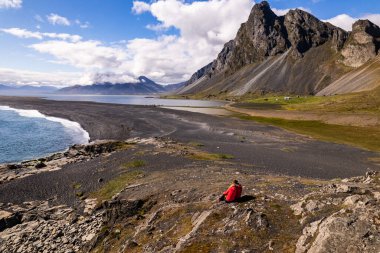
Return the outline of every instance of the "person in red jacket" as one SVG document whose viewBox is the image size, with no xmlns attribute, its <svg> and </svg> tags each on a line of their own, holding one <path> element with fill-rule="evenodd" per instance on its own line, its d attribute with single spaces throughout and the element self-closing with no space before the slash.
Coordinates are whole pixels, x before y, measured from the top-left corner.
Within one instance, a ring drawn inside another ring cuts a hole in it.
<svg viewBox="0 0 380 253">
<path fill-rule="evenodd" d="M 224 192 L 222 198 L 221 196 L 220 201 L 224 201 L 228 203 L 231 202 L 233 202 L 237 200 L 241 197 L 242 191 L 242 187 L 237 180 L 234 180 L 231 186 Z"/>
</svg>

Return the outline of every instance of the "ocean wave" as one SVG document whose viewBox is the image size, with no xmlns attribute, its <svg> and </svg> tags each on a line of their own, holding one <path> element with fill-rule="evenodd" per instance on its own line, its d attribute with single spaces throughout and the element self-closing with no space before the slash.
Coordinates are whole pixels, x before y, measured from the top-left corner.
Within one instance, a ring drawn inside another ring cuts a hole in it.
<svg viewBox="0 0 380 253">
<path fill-rule="evenodd" d="M 43 114 L 36 110 L 30 110 L 18 109 L 12 108 L 8 106 L 0 106 L 0 110 L 10 111 L 14 111 L 15 112 L 19 115 L 23 117 L 34 118 L 42 118 L 50 121 L 59 123 L 64 126 L 68 133 L 74 137 L 77 144 L 86 144 L 89 142 L 90 138 L 89 133 L 85 130 L 83 129 L 79 123 L 75 122 L 69 120 L 56 117 L 47 116 Z"/>
</svg>

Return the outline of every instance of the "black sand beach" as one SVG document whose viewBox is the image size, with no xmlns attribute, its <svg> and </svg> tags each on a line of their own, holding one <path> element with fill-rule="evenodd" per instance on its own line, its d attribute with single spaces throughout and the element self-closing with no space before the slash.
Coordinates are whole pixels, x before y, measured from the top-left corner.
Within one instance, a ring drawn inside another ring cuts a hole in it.
<svg viewBox="0 0 380 253">
<path fill-rule="evenodd" d="M 180 142 L 199 142 L 206 145 L 202 148 L 210 152 L 230 154 L 235 157 L 235 162 L 253 165 L 254 170 L 264 171 L 289 175 L 327 179 L 348 177 L 361 175 L 367 171 L 379 169 L 378 165 L 371 163 L 368 159 L 378 154 L 348 146 L 318 141 L 273 127 L 232 118 L 213 116 L 197 113 L 165 109 L 151 106 L 137 106 L 93 103 L 89 102 L 72 102 L 50 101 L 37 98 L 13 97 L 0 97 L 0 104 L 20 109 L 35 109 L 46 115 L 64 118 L 80 123 L 83 128 L 89 132 L 91 140 L 103 140 L 107 139 L 122 140 L 133 137 L 169 137 Z"/>
<path fill-rule="evenodd" d="M 22 210 L 20 225 L 7 229 L 1 234 L 0 247 L 4 252 L 13 252 L 22 245 L 30 245 L 35 238 L 45 238 L 46 231 L 61 228 L 64 241 L 71 242 L 64 247 L 73 247 L 78 251 L 86 245 L 91 248 L 102 247 L 103 231 L 110 231 L 120 227 L 127 233 L 143 238 L 157 232 L 145 232 L 144 224 L 153 220 L 157 225 L 158 237 L 167 240 L 168 235 L 159 231 L 172 231 L 168 227 L 181 230 L 177 222 L 189 221 L 201 213 L 211 216 L 206 222 L 215 221 L 217 225 L 204 225 L 205 231 L 196 234 L 214 243 L 215 237 L 210 231 L 215 231 L 224 226 L 219 224 L 227 214 L 240 221 L 248 218 L 255 212 L 264 219 L 271 232 L 261 239 L 265 248 L 269 237 L 282 238 L 276 241 L 277 252 L 283 252 L 280 248 L 291 241 L 294 245 L 301 232 L 300 222 L 292 213 L 292 205 L 299 201 L 301 207 L 305 205 L 314 212 L 307 222 L 332 214 L 345 203 L 345 197 L 360 192 L 372 196 L 373 189 L 360 189 L 350 184 L 357 181 L 368 188 L 368 182 L 377 182 L 377 174 L 367 171 L 380 169 L 374 162 L 379 154 L 344 145 L 322 142 L 274 127 L 240 119 L 148 106 L 137 106 L 80 102 L 66 102 L 50 101 L 36 98 L 0 97 L 0 105 L 6 105 L 19 109 L 35 109 L 46 115 L 64 118 L 80 123 L 89 133 L 92 140 L 110 140 L 80 147 L 84 149 L 103 144 L 120 143 L 123 148 L 95 155 L 85 156 L 77 153 L 74 160 L 68 161 L 64 153 L 58 170 L 39 171 L 29 176 L 0 181 L 0 205 L 10 216 Z M 243 202 L 229 205 L 218 202 L 219 196 L 234 178 L 243 184 L 245 197 Z M 317 202 L 312 198 L 309 204 L 304 204 L 304 197 L 316 191 L 324 202 Z M 249 248 L 252 242 L 239 235 L 231 240 Z M 2 171 L 19 175 L 20 171 L 3 165 Z M 114 233 L 109 232 L 109 238 L 116 246 L 124 241 L 113 238 Z M 52 234 L 51 238 L 60 245 L 61 241 Z M 160 240 L 150 239 L 151 244 L 160 244 Z M 28 235 L 24 236 L 25 226 L 29 229 Z M 372 214 L 375 207 L 371 207 L 367 213 Z M 354 176 L 363 176 L 350 179 L 342 179 Z M 33 225 L 42 228 L 35 231 Z M 235 212 L 246 216 L 236 216 Z M 28 167 L 22 170 L 30 172 Z"/>
</svg>

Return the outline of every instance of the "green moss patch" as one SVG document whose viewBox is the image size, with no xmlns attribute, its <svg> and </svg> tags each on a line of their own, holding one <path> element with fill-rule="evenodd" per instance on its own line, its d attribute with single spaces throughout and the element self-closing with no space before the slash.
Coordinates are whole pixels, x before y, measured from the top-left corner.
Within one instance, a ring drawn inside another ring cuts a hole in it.
<svg viewBox="0 0 380 253">
<path fill-rule="evenodd" d="M 239 115 L 238 117 L 245 120 L 250 120 L 266 124 L 277 126 L 292 131 L 310 136 L 317 139 L 356 146 L 366 149 L 380 152 L 380 129 L 377 127 L 368 127 L 346 126 L 331 124 L 327 124 L 320 121 L 289 120 L 277 118 L 269 118 L 243 115 Z"/>
<path fill-rule="evenodd" d="M 122 166 L 124 169 L 137 168 L 144 167 L 146 164 L 146 162 L 142 160 L 136 160 L 129 162 L 122 165 Z"/>
<path fill-rule="evenodd" d="M 210 153 L 201 151 L 197 151 L 190 154 L 186 156 L 191 159 L 199 160 L 214 161 L 221 160 L 232 159 L 235 157 L 232 155 L 228 154 L 224 154 Z"/>
<path fill-rule="evenodd" d="M 129 171 L 123 173 L 117 177 L 107 182 L 97 191 L 89 195 L 93 198 L 97 198 L 99 202 L 106 200 L 110 200 L 113 196 L 122 190 L 126 187 L 126 185 L 130 184 L 135 180 L 140 177 L 143 173 L 140 171 Z"/>
</svg>

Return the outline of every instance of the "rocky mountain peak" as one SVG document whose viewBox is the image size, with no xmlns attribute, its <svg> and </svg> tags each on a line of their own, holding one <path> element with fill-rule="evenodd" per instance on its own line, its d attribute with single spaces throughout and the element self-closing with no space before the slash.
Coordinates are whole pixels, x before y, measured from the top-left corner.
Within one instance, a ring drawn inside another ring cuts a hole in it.
<svg viewBox="0 0 380 253">
<path fill-rule="evenodd" d="M 155 83 L 153 81 L 145 76 L 139 76 L 138 79 L 140 82 L 145 83 Z"/>
<path fill-rule="evenodd" d="M 353 33 L 358 32 L 364 32 L 372 36 L 377 38 L 380 37 L 380 28 L 375 24 L 368 20 L 359 20 L 355 22 L 352 27 L 352 31 Z"/>
<path fill-rule="evenodd" d="M 286 38 L 287 36 L 283 24 L 283 19 L 277 16 L 271 9 L 268 2 L 264 1 L 263 2 L 256 4 L 252 9 L 247 22 L 242 24 L 235 39 L 225 44 L 225 46 L 212 65 L 210 69 L 206 74 L 211 77 L 213 73 L 224 72 L 232 72 L 247 64 L 259 62 L 269 56 L 273 56 L 284 52 L 288 49 L 289 44 Z"/>
<path fill-rule="evenodd" d="M 355 23 L 352 32 L 348 32 L 331 24 L 320 20 L 311 14 L 301 9 L 290 10 L 285 16 L 277 16 L 271 9 L 267 1 L 263 1 L 252 8 L 247 22 L 243 23 L 237 33 L 235 39 L 226 43 L 216 59 L 211 63 L 196 72 L 187 83 L 182 93 L 198 92 L 203 89 L 210 93 L 210 87 L 214 88 L 214 93 L 223 94 L 227 93 L 235 96 L 239 96 L 248 92 L 292 92 L 306 94 L 314 94 L 324 88 L 348 70 L 342 64 L 352 67 L 359 67 L 378 55 L 380 48 L 380 28 L 367 20 L 360 20 Z M 273 71 L 277 75 L 272 75 Z"/>
<path fill-rule="evenodd" d="M 294 10 L 290 10 L 285 16 L 284 24 L 287 30 L 288 34 L 288 38 L 292 46 L 298 53 L 303 54 L 311 48 L 316 47 L 323 44 L 329 40 L 334 36 L 334 31 L 338 31 L 338 28 L 327 24 L 321 21 L 309 13 L 299 9 Z"/>
<path fill-rule="evenodd" d="M 351 33 L 342 51 L 342 54 L 344 58 L 343 63 L 348 66 L 353 67 L 358 67 L 362 65 L 369 60 L 372 59 L 378 55 L 380 47 L 380 28 L 368 20 L 358 20 L 353 24 L 353 28 Z"/>
<path fill-rule="evenodd" d="M 255 5 L 254 6 L 252 9 L 250 14 L 250 18 L 256 18 L 254 17 L 263 18 L 272 18 L 277 17 L 275 13 L 271 10 L 269 3 L 266 1 L 262 1 L 262 2 Z"/>
</svg>

